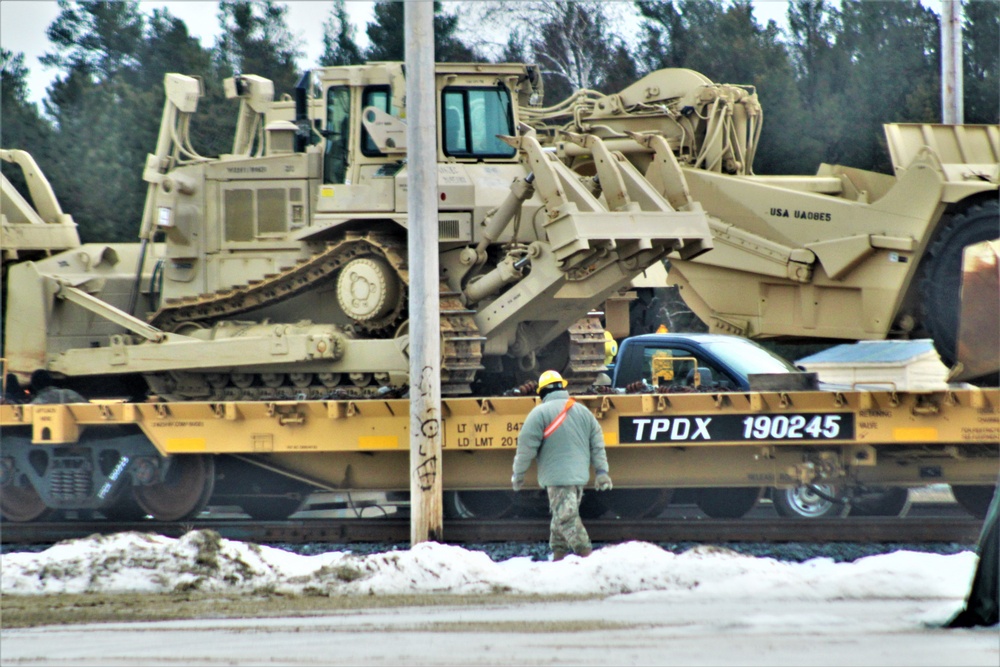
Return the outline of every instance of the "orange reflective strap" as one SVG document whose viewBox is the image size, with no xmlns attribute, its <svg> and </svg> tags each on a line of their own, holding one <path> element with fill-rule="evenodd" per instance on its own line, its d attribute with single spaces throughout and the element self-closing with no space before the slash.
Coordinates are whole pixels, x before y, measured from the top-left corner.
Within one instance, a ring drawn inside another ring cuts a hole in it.
<svg viewBox="0 0 1000 667">
<path fill-rule="evenodd" d="M 556 417 L 545 429 L 543 432 L 543 439 L 548 437 L 558 429 L 566 419 L 569 411 L 575 403 L 575 399 L 570 398 L 567 402 L 564 408 Z"/>
</svg>

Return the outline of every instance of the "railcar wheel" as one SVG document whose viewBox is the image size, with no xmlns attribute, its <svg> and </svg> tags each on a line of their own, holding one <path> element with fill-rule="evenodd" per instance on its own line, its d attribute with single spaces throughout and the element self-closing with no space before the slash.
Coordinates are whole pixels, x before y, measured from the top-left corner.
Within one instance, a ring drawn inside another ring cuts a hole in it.
<svg viewBox="0 0 1000 667">
<path fill-rule="evenodd" d="M 614 489 L 604 493 L 606 505 L 622 519 L 636 519 L 656 517 L 666 509 L 673 497 L 673 489 L 662 488 L 660 489 Z"/>
<path fill-rule="evenodd" d="M 444 511 L 445 518 L 454 519 L 499 519 L 510 515 L 515 510 L 514 493 L 509 491 L 453 491 L 443 493 Z"/>
<path fill-rule="evenodd" d="M 957 502 L 965 509 L 976 517 L 982 519 L 986 517 L 987 512 L 995 491 L 995 487 L 990 485 L 976 485 L 972 486 L 962 485 L 953 485 L 952 492 Z"/>
<path fill-rule="evenodd" d="M 772 490 L 772 501 L 776 512 L 779 516 L 791 518 L 810 519 L 824 518 L 839 515 L 842 505 L 830 499 L 838 498 L 840 494 L 839 489 L 830 485 L 805 485 L 792 488 L 783 489 L 777 488 Z"/>
<path fill-rule="evenodd" d="M 125 487 L 120 493 L 117 498 L 108 505 L 99 510 L 109 521 L 124 522 L 138 521 L 146 518 L 146 512 L 139 504 L 133 492 L 133 487 Z"/>
<path fill-rule="evenodd" d="M 211 503 L 218 505 L 238 505 L 253 519 L 265 521 L 285 520 L 301 508 L 314 486 L 256 464 L 252 461 L 232 456 L 216 456 L 215 461 L 215 482 Z"/>
<path fill-rule="evenodd" d="M 161 521 L 177 521 L 194 517 L 204 508 L 212 494 L 215 478 L 214 457 L 205 455 L 183 455 L 174 457 L 164 481 L 153 485 L 136 487 L 134 493 L 136 500 L 141 508 L 155 519 Z"/>
<path fill-rule="evenodd" d="M 244 512 L 254 519 L 264 521 L 281 521 L 286 519 L 296 512 L 302 505 L 305 499 L 295 494 L 284 496 L 266 496 L 242 499 L 240 504 Z"/>
<path fill-rule="evenodd" d="M 947 366 L 955 364 L 959 321 L 963 250 L 967 245 L 997 238 L 997 220 L 1000 215 L 1000 206 L 995 199 L 972 206 L 960 213 L 952 214 L 942 221 L 923 259 L 921 289 L 924 325 L 934 341 L 936 349 Z"/>
<path fill-rule="evenodd" d="M 757 487 L 747 487 L 745 488 L 703 488 L 698 490 L 696 494 L 696 503 L 700 510 L 712 518 L 741 518 L 755 506 L 762 490 Z"/>
<path fill-rule="evenodd" d="M 579 509 L 579 514 L 582 519 L 596 519 L 606 514 L 609 509 L 607 500 L 604 496 L 606 492 L 599 493 L 594 490 L 589 489 L 584 491 L 583 497 Z M 549 516 L 548 511 L 545 516 Z"/>
<path fill-rule="evenodd" d="M 906 506 L 909 496 L 908 488 L 892 487 L 877 490 L 853 500 L 850 512 L 851 516 L 898 516 Z"/>
<path fill-rule="evenodd" d="M 40 520 L 50 513 L 51 509 L 47 506 L 30 482 L 25 482 L 25 486 L 18 486 L 13 483 L 0 488 L 0 513 L 5 520 L 16 522 L 26 522 Z"/>
</svg>

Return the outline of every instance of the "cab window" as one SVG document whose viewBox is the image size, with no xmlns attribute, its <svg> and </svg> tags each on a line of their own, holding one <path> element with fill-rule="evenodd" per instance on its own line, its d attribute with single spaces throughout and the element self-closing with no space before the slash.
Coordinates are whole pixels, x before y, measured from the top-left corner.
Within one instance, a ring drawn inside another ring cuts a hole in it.
<svg viewBox="0 0 1000 667">
<path fill-rule="evenodd" d="M 445 155 L 460 158 L 506 158 L 515 155 L 515 149 L 499 139 L 497 135 L 513 136 L 514 132 L 510 95 L 505 87 L 500 86 L 489 88 L 445 88 L 442 94 L 442 109 L 443 151 Z"/>
<path fill-rule="evenodd" d="M 328 89 L 327 94 L 327 117 L 324 135 L 326 139 L 324 162 L 324 183 L 344 183 L 348 164 L 350 132 L 350 89 L 346 86 L 335 86 Z"/>
</svg>

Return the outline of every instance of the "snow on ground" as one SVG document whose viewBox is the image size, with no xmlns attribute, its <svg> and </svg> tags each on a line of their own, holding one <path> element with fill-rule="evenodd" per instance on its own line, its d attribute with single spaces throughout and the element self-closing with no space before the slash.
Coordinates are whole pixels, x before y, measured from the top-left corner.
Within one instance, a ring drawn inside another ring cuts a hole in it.
<svg viewBox="0 0 1000 667">
<path fill-rule="evenodd" d="M 954 601 L 956 610 L 967 594 L 977 561 L 974 552 L 945 555 L 901 551 L 840 564 L 825 558 L 796 563 L 746 556 L 718 547 L 702 546 L 677 555 L 648 543 L 632 542 L 601 548 L 585 559 L 573 556 L 556 563 L 517 558 L 495 563 L 484 553 L 430 542 L 405 550 L 366 555 L 337 552 L 305 556 L 273 548 L 222 539 L 213 531 L 193 531 L 178 539 L 132 532 L 63 542 L 41 553 L 11 553 L 0 556 L 0 591 L 4 595 L 104 592 L 164 592 L 193 589 L 220 592 L 259 591 L 378 595 L 436 593 L 594 594 L 607 595 L 656 591 L 701 600 L 749 598 L 764 595 L 773 600 L 797 600 L 936 599 Z"/>
</svg>

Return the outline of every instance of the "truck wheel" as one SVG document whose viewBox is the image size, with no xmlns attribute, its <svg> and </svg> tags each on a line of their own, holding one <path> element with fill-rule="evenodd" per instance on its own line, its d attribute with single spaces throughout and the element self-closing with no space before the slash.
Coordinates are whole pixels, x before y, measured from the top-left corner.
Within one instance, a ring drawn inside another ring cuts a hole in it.
<svg viewBox="0 0 1000 667">
<path fill-rule="evenodd" d="M 696 503 L 700 510 L 711 518 L 730 519 L 741 518 L 754 507 L 761 493 L 761 489 L 757 487 L 748 487 L 744 488 L 701 488 L 696 493 Z"/>
<path fill-rule="evenodd" d="M 829 499 L 839 497 L 839 490 L 835 487 L 828 485 L 805 485 L 786 489 L 777 488 L 772 490 L 772 502 L 776 511 L 779 516 L 791 518 L 812 519 L 839 516 L 842 505 Z"/>
<path fill-rule="evenodd" d="M 894 487 L 879 489 L 872 493 L 861 496 L 853 500 L 850 512 L 851 516 L 899 516 L 907 503 L 909 495 L 907 488 Z"/>
<path fill-rule="evenodd" d="M 968 245 L 997 238 L 997 221 L 1000 211 L 997 200 L 990 200 L 972 206 L 962 212 L 948 215 L 942 220 L 923 260 L 922 275 L 920 286 L 923 308 L 923 323 L 934 342 L 936 349 L 945 365 L 950 367 L 955 364 L 959 321 L 963 250 Z"/>
<path fill-rule="evenodd" d="M 206 506 L 214 488 L 215 473 L 213 456 L 201 455 L 176 455 L 172 461 L 164 481 L 152 485 L 135 487 L 134 492 L 136 500 L 141 508 L 155 519 L 161 521 L 179 521 L 194 517 Z"/>
<path fill-rule="evenodd" d="M 951 488 L 956 501 L 965 509 L 976 517 L 982 519 L 986 517 L 987 512 L 995 491 L 995 487 L 988 485 L 953 485 Z"/>
</svg>

